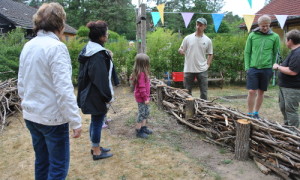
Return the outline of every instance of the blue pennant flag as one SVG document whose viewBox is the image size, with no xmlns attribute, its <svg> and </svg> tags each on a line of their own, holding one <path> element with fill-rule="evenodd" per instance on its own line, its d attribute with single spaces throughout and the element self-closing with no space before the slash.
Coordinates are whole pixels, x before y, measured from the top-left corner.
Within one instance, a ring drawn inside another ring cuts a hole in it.
<svg viewBox="0 0 300 180">
<path fill-rule="evenodd" d="M 251 10 L 252 8 L 252 0 L 248 0 L 248 2 L 250 6 Z"/>
<path fill-rule="evenodd" d="M 151 12 L 152 18 L 154 25 L 155 27 L 156 25 L 160 19 L 160 15 L 159 12 Z"/>
<path fill-rule="evenodd" d="M 224 18 L 224 14 L 212 14 L 212 16 L 214 24 L 215 32 L 217 32 L 219 28 L 223 18 Z"/>
</svg>

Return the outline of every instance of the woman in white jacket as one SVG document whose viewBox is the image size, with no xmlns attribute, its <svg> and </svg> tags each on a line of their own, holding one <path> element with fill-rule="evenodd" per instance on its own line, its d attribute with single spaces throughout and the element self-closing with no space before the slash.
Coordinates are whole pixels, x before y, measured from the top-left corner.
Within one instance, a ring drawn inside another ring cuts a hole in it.
<svg viewBox="0 0 300 180">
<path fill-rule="evenodd" d="M 37 13 L 33 16 L 34 30 L 37 36 L 25 44 L 21 53 L 20 58 L 18 81 L 18 93 L 22 100 L 21 104 L 26 125 L 31 134 L 33 146 L 35 153 L 35 179 L 65 179 L 68 173 L 70 155 L 69 142 L 69 124 L 73 131 L 73 137 L 76 138 L 81 135 L 81 119 L 78 108 L 71 79 L 72 70 L 70 57 L 66 46 L 59 39 L 63 33 L 66 16 L 65 12 L 62 6 L 57 3 L 52 3 L 48 4 L 44 4 L 38 9 Z"/>
</svg>

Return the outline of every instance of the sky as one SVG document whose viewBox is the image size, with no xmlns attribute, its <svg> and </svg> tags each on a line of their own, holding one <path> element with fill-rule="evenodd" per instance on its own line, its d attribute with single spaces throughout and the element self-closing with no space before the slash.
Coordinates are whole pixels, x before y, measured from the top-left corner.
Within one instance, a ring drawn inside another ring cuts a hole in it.
<svg viewBox="0 0 300 180">
<path fill-rule="evenodd" d="M 232 12 L 233 12 L 233 15 L 238 15 L 241 17 L 244 15 L 254 14 L 262 8 L 263 8 L 265 1 L 266 0 L 252 0 L 252 8 L 250 8 L 250 6 L 248 2 L 248 0 L 224 0 L 225 5 L 224 6 L 222 9 L 222 12 L 227 12 L 225 11 Z M 136 5 L 138 4 L 138 0 L 132 0 L 132 3 Z M 140 0 L 140 2 L 145 2 L 148 0 Z M 153 3 L 153 6 L 155 6 L 155 3 Z"/>
<path fill-rule="evenodd" d="M 252 0 L 252 8 L 250 8 L 250 6 L 248 2 L 248 0 L 224 0 L 225 5 L 224 6 L 222 10 L 224 12 L 226 11 L 231 12 L 229 11 L 233 12 L 233 15 L 238 15 L 242 17 L 244 15 L 254 14 L 258 11 L 264 7 L 265 0 Z"/>
</svg>

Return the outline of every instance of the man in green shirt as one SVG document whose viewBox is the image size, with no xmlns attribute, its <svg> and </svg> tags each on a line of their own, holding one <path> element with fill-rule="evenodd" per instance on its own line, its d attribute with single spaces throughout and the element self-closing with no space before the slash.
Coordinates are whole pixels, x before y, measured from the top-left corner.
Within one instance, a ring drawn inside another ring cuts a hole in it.
<svg viewBox="0 0 300 180">
<path fill-rule="evenodd" d="M 264 96 L 264 92 L 267 91 L 268 85 L 270 80 L 272 76 L 272 67 L 276 60 L 276 54 L 279 52 L 280 42 L 279 36 L 270 29 L 271 19 L 268 15 L 264 15 L 258 18 L 258 27 L 251 32 L 248 37 L 244 51 L 245 69 L 247 72 L 247 82 L 248 96 L 247 100 L 248 110 L 248 115 L 255 118 L 259 118 L 259 110 L 263 101 Z"/>
</svg>

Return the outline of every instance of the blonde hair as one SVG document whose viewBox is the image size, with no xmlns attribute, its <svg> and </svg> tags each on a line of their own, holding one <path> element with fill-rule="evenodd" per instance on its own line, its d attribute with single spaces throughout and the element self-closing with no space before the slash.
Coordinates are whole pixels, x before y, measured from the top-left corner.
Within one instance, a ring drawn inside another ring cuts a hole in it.
<svg viewBox="0 0 300 180">
<path fill-rule="evenodd" d="M 136 84 L 137 84 L 138 79 L 138 75 L 142 72 L 144 72 L 146 76 L 146 78 L 148 78 L 150 73 L 150 60 L 149 56 L 143 53 L 140 53 L 136 55 L 135 59 L 135 63 L 133 69 L 132 78 L 134 86 Z"/>
<path fill-rule="evenodd" d="M 33 16 L 33 22 L 34 26 L 33 31 L 36 33 L 40 30 L 55 32 L 59 32 L 62 31 L 65 25 L 66 18 L 66 14 L 63 8 L 59 3 L 53 3 L 55 2 L 51 3 L 44 3 Z"/>
<path fill-rule="evenodd" d="M 271 18 L 267 15 L 263 15 L 259 17 L 258 20 L 258 24 L 260 25 L 262 23 L 266 23 L 271 24 Z"/>
</svg>

